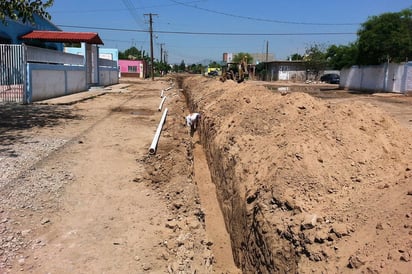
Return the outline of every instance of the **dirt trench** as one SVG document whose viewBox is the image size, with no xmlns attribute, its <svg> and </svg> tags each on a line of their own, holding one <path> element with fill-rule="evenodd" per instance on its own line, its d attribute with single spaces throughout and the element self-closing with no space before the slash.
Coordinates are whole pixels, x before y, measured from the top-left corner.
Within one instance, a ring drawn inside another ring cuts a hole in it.
<svg viewBox="0 0 412 274">
<path fill-rule="evenodd" d="M 239 188 L 241 179 L 235 174 L 236 162 L 236 158 L 227 158 L 225 154 L 225 149 L 223 144 L 215 140 L 215 131 L 213 119 L 204 118 L 201 122 L 201 126 L 199 132 L 200 141 L 208 164 L 212 181 L 215 185 L 218 200 L 224 219 L 225 226 L 229 234 L 231 243 L 232 252 L 236 266 L 244 273 L 297 273 L 297 258 L 294 254 L 294 251 L 289 242 L 279 237 L 275 239 L 266 237 L 267 229 L 264 217 L 261 213 L 259 206 L 254 206 L 252 203 L 254 199 L 252 195 L 246 200 L 244 190 Z M 179 89 L 181 89 L 186 99 L 187 105 L 191 112 L 203 112 L 193 99 L 190 88 L 184 84 L 185 76 L 176 78 Z"/>
<path fill-rule="evenodd" d="M 304 92 L 273 92 L 255 82 L 236 83 L 232 81 L 221 82 L 213 78 L 188 76 L 177 78 L 177 82 L 184 94 L 188 108 L 193 112 L 200 112 L 202 116 L 199 133 L 200 142 L 203 147 L 231 243 L 235 264 L 245 273 L 349 273 L 354 272 L 395 273 L 407 273 L 411 266 L 412 242 L 409 237 L 412 233 L 410 192 L 412 179 L 410 130 L 378 105 L 358 100 L 356 96 L 350 101 L 338 101 L 316 98 Z M 325 95 L 333 92 L 326 90 Z"/>
</svg>

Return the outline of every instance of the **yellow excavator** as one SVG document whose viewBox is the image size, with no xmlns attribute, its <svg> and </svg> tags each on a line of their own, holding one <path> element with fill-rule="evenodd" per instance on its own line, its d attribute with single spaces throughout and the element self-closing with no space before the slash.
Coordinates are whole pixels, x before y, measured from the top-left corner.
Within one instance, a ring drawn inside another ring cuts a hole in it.
<svg viewBox="0 0 412 274">
<path fill-rule="evenodd" d="M 244 56 L 240 62 L 241 63 L 236 63 L 236 67 L 234 68 L 230 68 L 229 63 L 227 69 L 223 72 L 221 77 L 220 78 L 221 81 L 224 82 L 227 80 L 233 80 L 239 83 L 243 82 L 248 76 L 248 63 L 247 56 Z"/>
</svg>

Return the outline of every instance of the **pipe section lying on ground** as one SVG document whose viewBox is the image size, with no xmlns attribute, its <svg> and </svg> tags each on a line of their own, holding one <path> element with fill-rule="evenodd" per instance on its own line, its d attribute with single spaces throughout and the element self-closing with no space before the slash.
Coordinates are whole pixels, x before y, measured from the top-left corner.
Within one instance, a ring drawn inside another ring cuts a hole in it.
<svg viewBox="0 0 412 274">
<path fill-rule="evenodd" d="M 166 117 L 168 110 L 167 108 L 166 108 L 163 113 L 162 117 L 157 128 L 156 132 L 151 145 L 149 149 L 149 154 L 154 155 L 156 151 L 156 149 L 163 125 L 165 123 Z"/>
<path fill-rule="evenodd" d="M 164 92 L 169 90 L 173 88 L 173 86 L 171 86 L 165 89 L 162 89 L 161 91 L 160 98 L 163 98 L 164 94 Z"/>
<path fill-rule="evenodd" d="M 160 103 L 158 109 L 158 111 L 161 111 L 164 103 L 166 99 L 166 95 L 165 98 L 164 96 Z"/>
</svg>

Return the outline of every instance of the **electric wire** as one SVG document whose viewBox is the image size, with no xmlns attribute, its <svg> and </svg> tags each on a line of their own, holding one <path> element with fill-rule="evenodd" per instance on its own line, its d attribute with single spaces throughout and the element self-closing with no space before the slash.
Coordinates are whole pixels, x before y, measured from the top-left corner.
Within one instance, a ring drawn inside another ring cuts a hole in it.
<svg viewBox="0 0 412 274">
<path fill-rule="evenodd" d="M 137 24 L 141 26 L 142 24 L 142 22 L 136 12 L 136 9 L 133 3 L 129 0 L 122 0 L 127 9 Z"/>
<path fill-rule="evenodd" d="M 171 31 L 157 30 L 153 30 L 153 33 L 164 34 L 190 35 L 196 35 L 233 36 L 293 36 L 316 35 L 352 35 L 357 33 L 355 32 L 298 32 L 294 33 L 290 32 L 282 33 L 245 33 L 223 32 L 200 32 L 178 31 Z M 113 31 L 134 32 L 149 33 L 149 30 L 130 29 L 120 28 L 97 27 L 89 26 L 60 25 L 57 26 L 61 27 L 72 28 L 87 29 L 91 29 Z"/>
<path fill-rule="evenodd" d="M 255 21 L 284 24 L 306 25 L 316 25 L 331 26 L 360 25 L 360 23 L 324 23 L 302 22 L 286 21 L 270 19 L 259 18 L 247 16 L 238 15 L 225 12 L 222 12 L 218 11 L 191 5 L 188 3 L 186 3 L 174 0 L 168 0 L 170 1 L 177 4 L 188 7 L 204 11 L 211 13 L 223 15 L 225 16 L 254 21 Z"/>
</svg>

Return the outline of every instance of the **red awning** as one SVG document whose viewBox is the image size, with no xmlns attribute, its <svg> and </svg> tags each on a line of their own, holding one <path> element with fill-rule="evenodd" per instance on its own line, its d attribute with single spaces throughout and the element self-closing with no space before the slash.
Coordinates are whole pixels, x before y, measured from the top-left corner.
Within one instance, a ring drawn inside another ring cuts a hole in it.
<svg viewBox="0 0 412 274">
<path fill-rule="evenodd" d="M 104 45 L 97 33 L 87 32 L 77 32 L 55 31 L 43 31 L 35 30 L 31 32 L 20 37 L 21 39 L 32 40 L 39 40 L 51 42 L 75 43 L 84 42 L 91 44 L 99 44 Z"/>
</svg>

